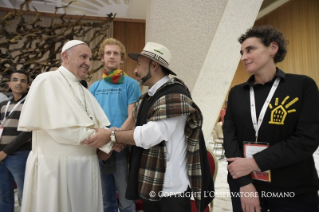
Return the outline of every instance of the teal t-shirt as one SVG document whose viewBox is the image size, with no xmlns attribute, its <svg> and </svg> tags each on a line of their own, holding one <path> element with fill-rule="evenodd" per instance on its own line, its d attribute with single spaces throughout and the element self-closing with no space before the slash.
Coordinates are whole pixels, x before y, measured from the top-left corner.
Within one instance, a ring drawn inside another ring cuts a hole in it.
<svg viewBox="0 0 319 212">
<path fill-rule="evenodd" d="M 131 77 L 125 76 L 122 84 L 115 84 L 107 82 L 102 79 L 94 83 L 90 86 L 89 90 L 97 100 L 107 116 L 111 124 L 109 127 L 116 127 L 120 128 L 127 118 L 128 116 L 128 105 L 132 104 L 132 103 L 136 102 L 141 95 L 141 91 L 139 86 L 136 80 L 132 79 Z"/>
</svg>

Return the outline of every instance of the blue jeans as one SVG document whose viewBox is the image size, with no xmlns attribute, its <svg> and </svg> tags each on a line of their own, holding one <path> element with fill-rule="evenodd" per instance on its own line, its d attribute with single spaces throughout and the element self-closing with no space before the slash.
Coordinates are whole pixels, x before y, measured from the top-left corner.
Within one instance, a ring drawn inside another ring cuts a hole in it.
<svg viewBox="0 0 319 212">
<path fill-rule="evenodd" d="M 17 185 L 18 195 L 19 200 L 22 200 L 22 196 L 24 183 L 25 170 L 27 158 L 30 151 L 19 151 L 7 156 L 0 164 L 0 212 L 14 212 L 14 183 L 15 181 Z"/>
<path fill-rule="evenodd" d="M 115 159 L 116 169 L 115 173 L 111 174 L 107 174 L 103 173 L 104 163 L 103 161 L 99 160 L 101 174 L 102 190 L 103 196 L 104 212 L 118 212 L 118 208 L 120 212 L 135 212 L 135 205 L 133 201 L 125 199 L 125 195 L 127 184 L 126 178 L 127 174 L 127 160 L 125 150 L 119 152 L 112 151 L 113 156 Z M 119 199 L 119 204 L 118 206 L 116 195 L 116 190 L 118 191 Z"/>
</svg>

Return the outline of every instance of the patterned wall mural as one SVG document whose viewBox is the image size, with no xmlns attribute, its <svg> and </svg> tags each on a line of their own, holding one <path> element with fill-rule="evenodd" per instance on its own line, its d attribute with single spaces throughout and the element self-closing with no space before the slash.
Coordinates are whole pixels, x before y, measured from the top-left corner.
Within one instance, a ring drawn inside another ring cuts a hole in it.
<svg viewBox="0 0 319 212">
<path fill-rule="evenodd" d="M 0 85 L 0 91 L 5 92 L 9 89 L 7 85 L 10 73 L 15 70 L 22 70 L 28 73 L 33 80 L 40 73 L 56 69 L 61 64 L 60 55 L 61 50 L 65 42 L 69 40 L 76 39 L 83 40 L 91 47 L 93 55 L 93 60 L 99 60 L 98 55 L 98 49 L 99 45 L 108 35 L 107 31 L 110 27 L 110 25 L 115 17 L 115 14 L 109 14 L 101 20 L 85 20 L 85 15 L 81 16 L 74 16 L 67 18 L 67 14 L 58 14 L 57 11 L 61 8 L 65 8 L 72 4 L 72 1 L 67 5 L 60 7 L 55 7 L 55 13 L 50 17 L 42 17 L 40 12 L 33 8 L 36 12 L 32 15 L 29 15 L 30 11 L 29 4 L 32 0 L 26 0 L 20 6 L 20 8 L 5 13 L 0 20 L 0 74 L 2 77 Z M 89 71 L 88 79 L 94 73 L 102 67 L 100 66 Z M 46 19 L 44 24 L 44 19 Z"/>
</svg>

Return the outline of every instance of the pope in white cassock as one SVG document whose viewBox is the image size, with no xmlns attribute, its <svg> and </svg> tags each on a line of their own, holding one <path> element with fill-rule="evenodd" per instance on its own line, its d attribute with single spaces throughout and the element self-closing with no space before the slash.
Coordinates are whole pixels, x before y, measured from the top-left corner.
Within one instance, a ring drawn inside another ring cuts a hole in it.
<svg viewBox="0 0 319 212">
<path fill-rule="evenodd" d="M 96 149 L 85 145 L 81 145 L 82 141 L 95 133 L 95 128 L 104 128 L 111 124 L 99 104 L 89 91 L 82 86 L 79 81 L 85 77 L 90 67 L 92 54 L 90 49 L 83 41 L 73 40 L 65 44 L 61 52 L 63 63 L 58 70 L 41 74 L 34 79 L 21 113 L 18 130 L 23 131 L 32 131 L 32 150 L 29 155 L 27 162 L 22 205 L 22 212 L 103 212 L 103 207 L 98 160 L 96 153 Z M 108 153 L 112 147 L 108 145 L 100 149 Z"/>
</svg>

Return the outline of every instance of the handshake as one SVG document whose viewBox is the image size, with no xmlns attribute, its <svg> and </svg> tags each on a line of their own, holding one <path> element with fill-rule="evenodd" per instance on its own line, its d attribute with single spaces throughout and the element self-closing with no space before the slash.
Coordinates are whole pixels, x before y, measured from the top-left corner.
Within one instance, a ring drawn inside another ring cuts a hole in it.
<svg viewBox="0 0 319 212">
<path fill-rule="evenodd" d="M 95 129 L 95 133 L 91 136 L 83 141 L 82 144 L 85 144 L 91 147 L 98 148 L 107 153 L 107 155 L 110 151 L 114 150 L 118 152 L 122 151 L 126 146 L 127 144 L 119 142 L 116 138 L 115 135 L 115 131 L 120 131 L 121 129 L 119 128 L 113 127 L 109 129 L 97 128 Z"/>
</svg>

